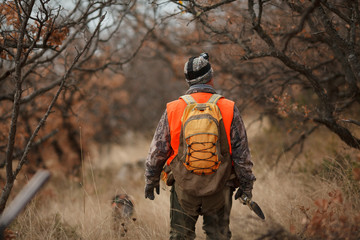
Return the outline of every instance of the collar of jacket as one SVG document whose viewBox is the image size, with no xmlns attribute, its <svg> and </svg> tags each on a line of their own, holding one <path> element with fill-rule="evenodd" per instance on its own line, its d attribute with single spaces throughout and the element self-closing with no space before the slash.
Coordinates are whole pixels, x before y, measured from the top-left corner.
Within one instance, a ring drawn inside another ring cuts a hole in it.
<svg viewBox="0 0 360 240">
<path fill-rule="evenodd" d="M 186 94 L 190 94 L 199 92 L 214 93 L 212 94 L 216 93 L 216 91 L 211 85 L 205 84 L 198 84 L 191 86 L 186 92 Z"/>
</svg>

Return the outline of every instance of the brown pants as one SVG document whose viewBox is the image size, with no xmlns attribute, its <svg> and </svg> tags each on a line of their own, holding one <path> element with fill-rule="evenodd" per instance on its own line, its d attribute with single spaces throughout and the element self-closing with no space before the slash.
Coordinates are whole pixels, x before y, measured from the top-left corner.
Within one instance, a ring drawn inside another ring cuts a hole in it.
<svg viewBox="0 0 360 240">
<path fill-rule="evenodd" d="M 230 213 L 232 205 L 232 199 L 233 189 L 227 187 L 225 191 L 227 196 L 225 198 L 224 204 L 219 210 L 202 214 L 200 208 L 197 214 L 193 212 L 190 214 L 184 210 L 180 204 L 177 194 L 175 190 L 175 186 L 173 186 L 171 190 L 170 201 L 170 239 L 182 240 L 186 240 L 195 239 L 195 226 L 199 215 L 203 215 L 203 229 L 205 232 L 208 240 L 223 240 L 231 238 L 231 232 L 229 228 L 230 218 Z"/>
</svg>

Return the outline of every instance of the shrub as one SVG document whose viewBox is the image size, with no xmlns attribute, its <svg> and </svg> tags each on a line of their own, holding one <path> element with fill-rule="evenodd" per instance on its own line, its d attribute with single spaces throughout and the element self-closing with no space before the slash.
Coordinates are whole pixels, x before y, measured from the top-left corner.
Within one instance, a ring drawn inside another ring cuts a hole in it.
<svg viewBox="0 0 360 240">
<path fill-rule="evenodd" d="M 306 217 L 306 222 L 304 232 L 303 232 L 307 239 L 322 239 L 335 240 L 343 239 L 354 240 L 360 238 L 360 211 L 356 214 L 352 213 L 353 211 L 351 204 L 347 204 L 344 200 L 341 192 L 337 190 L 328 193 L 329 199 L 318 199 L 314 202 L 316 206 L 315 212 L 311 215 L 309 213 L 309 209 L 305 209 L 302 205 L 301 209 Z"/>
</svg>

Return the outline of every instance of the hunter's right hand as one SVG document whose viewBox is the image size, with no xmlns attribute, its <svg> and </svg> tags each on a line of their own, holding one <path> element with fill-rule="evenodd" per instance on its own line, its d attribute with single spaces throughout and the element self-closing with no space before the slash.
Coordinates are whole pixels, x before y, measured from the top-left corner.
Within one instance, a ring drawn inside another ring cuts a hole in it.
<svg viewBox="0 0 360 240">
<path fill-rule="evenodd" d="M 251 199 L 252 197 L 252 192 L 250 191 L 244 191 L 240 188 L 239 188 L 236 193 L 235 196 L 235 200 L 239 199 L 239 197 L 240 199 L 242 195 L 245 194 L 247 198 Z"/>
<path fill-rule="evenodd" d="M 153 200 L 155 199 L 154 190 L 155 189 L 157 194 L 159 195 L 160 190 L 159 185 L 160 184 L 155 185 L 151 184 L 146 184 L 145 189 L 145 198 L 150 198 L 148 199 Z"/>
</svg>

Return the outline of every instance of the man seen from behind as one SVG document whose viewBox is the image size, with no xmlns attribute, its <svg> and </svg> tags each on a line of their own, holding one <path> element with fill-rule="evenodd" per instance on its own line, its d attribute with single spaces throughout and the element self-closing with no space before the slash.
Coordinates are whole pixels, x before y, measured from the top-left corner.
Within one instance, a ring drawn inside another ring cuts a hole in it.
<svg viewBox="0 0 360 240">
<path fill-rule="evenodd" d="M 231 232 L 229 227 L 233 193 L 236 189 L 235 200 L 244 194 L 251 199 L 255 177 L 252 172 L 253 165 L 250 154 L 245 127 L 238 109 L 233 102 L 217 94 L 214 88 L 213 71 L 207 53 L 203 53 L 196 57 L 192 57 L 186 62 L 184 67 L 185 79 L 189 86 L 185 95 L 174 101 L 168 103 L 155 132 L 146 161 L 145 180 L 145 197 L 154 200 L 154 189 L 159 195 L 159 182 L 163 169 L 166 174 L 166 184 L 171 186 L 170 203 L 170 239 L 195 239 L 195 226 L 199 216 L 203 215 L 203 229 L 208 239 L 231 239 Z"/>
</svg>

